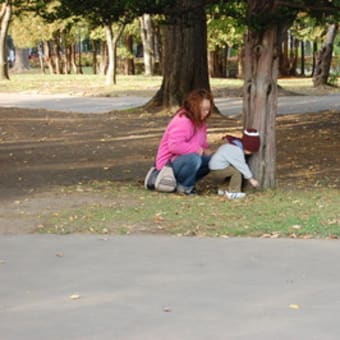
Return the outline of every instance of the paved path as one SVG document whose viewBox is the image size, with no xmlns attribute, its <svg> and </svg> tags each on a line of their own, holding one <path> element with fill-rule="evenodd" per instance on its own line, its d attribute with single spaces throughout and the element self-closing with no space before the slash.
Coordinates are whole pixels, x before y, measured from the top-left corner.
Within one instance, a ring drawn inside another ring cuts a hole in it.
<svg viewBox="0 0 340 340">
<path fill-rule="evenodd" d="M 0 93 L 0 106 L 5 107 L 38 108 L 68 112 L 85 113 L 104 113 L 118 109 L 126 109 L 143 105 L 151 98 L 131 96 L 123 97 L 77 97 L 66 95 L 48 95 L 26 94 Z M 340 110 L 340 93 L 323 96 L 297 96 L 279 97 L 278 102 L 278 110 L 279 114 L 301 113 L 308 112 L 318 112 L 326 110 Z M 242 107 L 242 98 L 216 98 L 216 104 L 222 114 L 226 115 L 237 114 L 241 113 Z"/>
<path fill-rule="evenodd" d="M 339 269 L 340 245 L 338 240 L 324 240 L 187 238 L 148 236 L 106 237 L 80 235 L 58 236 L 40 235 L 0 236 L 0 338 L 6 340 L 114 339 L 119 340 L 230 340 L 338 340 L 340 333 L 340 273 Z"/>
</svg>

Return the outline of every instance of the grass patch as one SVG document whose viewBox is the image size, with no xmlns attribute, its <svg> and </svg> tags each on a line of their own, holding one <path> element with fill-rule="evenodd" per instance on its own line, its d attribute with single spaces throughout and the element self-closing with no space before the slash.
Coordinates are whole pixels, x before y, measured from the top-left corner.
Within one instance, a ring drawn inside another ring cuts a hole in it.
<svg viewBox="0 0 340 340">
<path fill-rule="evenodd" d="M 0 81 L 2 92 L 16 92 L 48 94 L 66 93 L 71 95 L 92 96 L 106 96 L 110 97 L 128 95 L 153 96 L 161 86 L 162 80 L 162 76 L 126 75 L 117 75 L 117 84 L 109 86 L 105 85 L 105 76 L 97 74 L 92 74 L 90 68 L 84 68 L 84 74 L 64 74 L 60 75 L 52 74 L 43 74 L 34 69 L 29 72 L 18 74 L 10 74 L 10 81 Z M 310 94 L 313 89 L 312 78 L 283 78 L 278 80 L 278 84 L 287 90 Z M 228 95 L 228 90 L 236 90 L 239 91 L 243 84 L 243 80 L 239 79 L 225 78 L 210 78 L 210 84 L 213 92 L 219 93 L 223 89 L 223 95 Z M 326 90 L 332 92 L 338 92 L 340 88 L 335 88 Z M 320 94 L 320 90 L 315 94 Z M 233 91 L 229 93 L 233 96 Z"/>
<path fill-rule="evenodd" d="M 278 237 L 317 238 L 340 237 L 340 221 L 338 213 L 340 204 L 340 196 L 337 190 L 331 189 L 324 189 L 312 191 L 289 191 L 275 190 L 250 194 L 245 199 L 237 201 L 230 201 L 209 193 L 195 197 L 185 197 L 174 194 L 163 194 L 155 192 L 145 191 L 141 186 L 115 183 L 103 184 L 92 184 L 91 190 L 104 193 L 105 198 L 103 202 L 74 209 L 60 211 L 49 216 L 45 216 L 44 227 L 39 232 L 64 234 L 78 232 L 106 234 L 156 233 L 185 236 L 236 237 Z"/>
</svg>

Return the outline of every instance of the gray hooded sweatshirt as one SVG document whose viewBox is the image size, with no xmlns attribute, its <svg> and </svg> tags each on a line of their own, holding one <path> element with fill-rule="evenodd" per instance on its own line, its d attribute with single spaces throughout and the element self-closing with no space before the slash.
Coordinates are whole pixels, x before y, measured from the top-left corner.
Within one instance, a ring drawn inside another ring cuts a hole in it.
<svg viewBox="0 0 340 340">
<path fill-rule="evenodd" d="M 239 171 L 243 175 L 245 179 L 249 179 L 253 177 L 253 176 L 246 162 L 245 157 L 243 150 L 239 147 L 229 143 L 227 143 L 220 146 L 211 158 L 209 162 L 209 166 L 210 170 L 222 170 L 226 168 L 231 165 Z"/>
</svg>

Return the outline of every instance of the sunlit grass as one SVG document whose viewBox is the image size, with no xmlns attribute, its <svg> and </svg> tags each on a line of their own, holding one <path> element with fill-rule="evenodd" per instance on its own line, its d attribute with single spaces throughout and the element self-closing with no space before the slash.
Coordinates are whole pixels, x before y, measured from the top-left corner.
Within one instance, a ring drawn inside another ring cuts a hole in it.
<svg viewBox="0 0 340 340">
<path fill-rule="evenodd" d="M 10 74 L 10 81 L 0 81 L 0 92 L 15 92 L 41 94 L 66 94 L 74 96 L 103 96 L 107 97 L 126 96 L 140 96 L 151 97 L 156 94 L 160 87 L 162 82 L 162 76 L 129 75 L 117 75 L 117 84 L 109 86 L 105 84 L 105 76 L 97 74 L 92 74 L 90 68 L 84 68 L 84 74 L 75 74 L 59 75 L 47 73 L 43 74 L 35 70 L 26 73 L 16 74 Z M 286 90 L 299 94 L 309 94 L 313 95 L 324 94 L 331 92 L 339 92 L 340 88 L 314 89 L 311 78 L 285 78 L 279 79 L 278 84 Z M 210 78 L 210 85 L 213 92 L 216 97 L 231 96 L 240 96 L 242 93 L 243 80 L 230 78 Z"/>
<path fill-rule="evenodd" d="M 105 192 L 106 202 L 96 203 L 75 209 L 66 209 L 45 217 L 44 228 L 39 232 L 56 233 L 70 233 L 79 232 L 124 234 L 129 233 L 161 233 L 173 235 L 202 236 L 218 237 L 222 236 L 281 237 L 307 238 L 312 237 L 340 237 L 340 220 L 338 214 L 338 208 L 340 204 L 340 197 L 335 189 L 320 189 L 313 191 L 294 191 L 272 190 L 250 194 L 244 200 L 230 201 L 211 193 L 195 197 L 185 197 L 174 194 L 163 194 L 144 190 L 141 185 L 125 185 L 114 183 L 100 183 L 84 190 Z"/>
</svg>

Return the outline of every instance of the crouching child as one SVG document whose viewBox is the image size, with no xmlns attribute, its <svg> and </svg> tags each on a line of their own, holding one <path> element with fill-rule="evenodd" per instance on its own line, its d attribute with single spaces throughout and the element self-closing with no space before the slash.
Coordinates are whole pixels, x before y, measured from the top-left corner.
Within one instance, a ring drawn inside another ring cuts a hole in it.
<svg viewBox="0 0 340 340">
<path fill-rule="evenodd" d="M 219 182 L 217 194 L 220 195 L 225 196 L 230 199 L 237 199 L 245 197 L 245 193 L 241 192 L 243 176 L 254 187 L 258 187 L 259 183 L 254 177 L 246 161 L 246 156 L 250 155 L 258 151 L 260 146 L 260 139 L 258 131 L 255 129 L 244 129 L 242 138 L 239 138 L 229 135 L 224 136 L 225 144 L 221 145 L 213 155 L 209 162 L 209 168 L 214 179 Z M 228 177 L 230 180 L 228 185 L 227 181 Z"/>
</svg>

